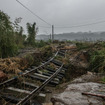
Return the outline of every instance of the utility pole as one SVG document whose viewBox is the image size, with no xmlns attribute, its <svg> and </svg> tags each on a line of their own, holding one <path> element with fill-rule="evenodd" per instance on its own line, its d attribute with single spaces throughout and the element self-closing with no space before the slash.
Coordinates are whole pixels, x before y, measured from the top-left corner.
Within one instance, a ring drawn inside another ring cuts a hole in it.
<svg viewBox="0 0 105 105">
<path fill-rule="evenodd" d="M 54 42 L 54 25 L 52 25 L 52 42 Z"/>
<path fill-rule="evenodd" d="M 52 40 L 51 35 L 50 33 L 50 39 L 49 37 L 50 41 Z"/>
</svg>

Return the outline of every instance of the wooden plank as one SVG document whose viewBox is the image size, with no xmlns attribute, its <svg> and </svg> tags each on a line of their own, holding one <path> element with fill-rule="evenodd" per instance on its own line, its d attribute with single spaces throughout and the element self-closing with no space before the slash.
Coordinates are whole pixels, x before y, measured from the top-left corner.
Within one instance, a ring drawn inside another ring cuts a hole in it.
<svg viewBox="0 0 105 105">
<path fill-rule="evenodd" d="M 62 63 L 56 60 L 52 60 L 51 62 L 58 66 L 61 66 L 62 64 Z"/>
<path fill-rule="evenodd" d="M 31 87 L 35 88 L 40 87 L 32 83 L 27 82 L 23 82 L 23 84 L 28 86 Z"/>
<path fill-rule="evenodd" d="M 53 73 L 57 71 L 50 68 L 46 67 L 45 69 Z M 65 71 L 63 70 L 61 70 L 58 75 L 60 74 L 63 75 L 65 74 Z"/>
<path fill-rule="evenodd" d="M 37 93 L 43 89 L 48 83 L 52 81 L 52 80 L 61 70 L 63 66 L 63 63 L 60 68 L 49 78 L 43 82 L 39 88 L 37 88 L 30 93 L 32 94 L 30 94 L 24 98 L 19 102 L 15 105 L 25 105 L 27 101 L 28 101 L 33 97 L 36 95 L 37 95 Z"/>
<path fill-rule="evenodd" d="M 39 92 L 39 96 L 42 97 L 46 97 L 46 94 L 40 93 Z"/>
<path fill-rule="evenodd" d="M 49 77 L 50 76 L 41 75 L 43 74 L 34 73 L 35 76 L 38 76 L 42 78 L 48 79 Z M 59 82 L 59 79 L 58 78 L 54 78 L 53 80 Z"/>
<path fill-rule="evenodd" d="M 15 97 L 8 95 L 0 95 L 1 98 L 3 98 L 8 102 L 9 100 L 10 103 L 14 103 L 14 104 L 18 103 L 21 99 L 19 99 Z"/>
<path fill-rule="evenodd" d="M 12 87 L 8 87 L 7 89 L 18 92 L 22 93 L 29 94 L 32 92 L 30 91 L 25 90 Z"/>
<path fill-rule="evenodd" d="M 31 91 L 29 91 L 25 90 L 12 87 L 8 87 L 7 89 L 18 92 L 27 94 L 31 94 Z M 42 97 L 46 97 L 46 94 L 41 93 L 40 92 L 38 96 Z"/>
<path fill-rule="evenodd" d="M 47 81 L 45 80 L 47 79 L 43 78 L 33 75 L 29 75 L 31 74 L 27 75 L 28 77 L 42 81 Z M 51 82 L 50 80 L 50 84 L 58 85 L 60 83 L 57 81 L 52 80 Z"/>
<path fill-rule="evenodd" d="M 52 74 L 48 73 L 42 73 L 42 75 L 49 76 L 53 75 Z M 62 79 L 63 77 L 57 75 L 56 77 L 59 79 Z"/>
</svg>

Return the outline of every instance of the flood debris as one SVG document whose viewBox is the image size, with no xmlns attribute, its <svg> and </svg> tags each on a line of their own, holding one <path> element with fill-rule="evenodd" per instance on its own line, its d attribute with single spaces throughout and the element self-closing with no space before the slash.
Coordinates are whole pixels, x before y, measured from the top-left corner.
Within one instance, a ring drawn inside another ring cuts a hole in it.
<svg viewBox="0 0 105 105">
<path fill-rule="evenodd" d="M 7 75 L 4 73 L 2 72 L 4 71 L 0 71 L 0 83 L 8 79 Z"/>
<path fill-rule="evenodd" d="M 87 51 L 79 51 L 81 52 L 77 52 L 71 55 L 70 60 L 71 64 L 78 67 L 79 68 L 88 68 L 89 67 L 88 58 L 89 56 Z"/>
<path fill-rule="evenodd" d="M 10 58 L 0 59 L 0 70 L 8 74 L 9 73 L 15 73 L 16 74 L 20 72 L 25 68 L 27 67 L 27 64 L 25 60 L 26 59 L 18 58 L 12 57 L 14 58 Z"/>
</svg>

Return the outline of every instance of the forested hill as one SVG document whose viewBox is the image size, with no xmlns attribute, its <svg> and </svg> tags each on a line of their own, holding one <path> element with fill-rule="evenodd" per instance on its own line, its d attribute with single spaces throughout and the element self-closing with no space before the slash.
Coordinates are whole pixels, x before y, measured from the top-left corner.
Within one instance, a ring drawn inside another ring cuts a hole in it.
<svg viewBox="0 0 105 105">
<path fill-rule="evenodd" d="M 59 34 L 55 34 L 54 37 L 56 40 L 87 40 L 89 41 L 94 40 L 92 41 L 97 40 L 105 40 L 105 32 L 78 32 L 76 33 L 72 32 L 70 33 L 65 33 Z M 44 35 L 37 35 L 36 39 L 40 40 L 41 39 L 47 40 L 50 39 L 50 35 L 46 35 L 42 34 Z"/>
</svg>

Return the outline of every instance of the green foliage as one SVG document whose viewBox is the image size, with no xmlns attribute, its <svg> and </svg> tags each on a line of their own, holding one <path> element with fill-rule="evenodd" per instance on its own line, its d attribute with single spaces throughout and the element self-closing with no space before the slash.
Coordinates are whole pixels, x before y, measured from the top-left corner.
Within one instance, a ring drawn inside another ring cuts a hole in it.
<svg viewBox="0 0 105 105">
<path fill-rule="evenodd" d="M 35 47 L 36 47 L 40 48 L 45 46 L 48 45 L 48 42 L 46 42 L 42 40 L 38 41 L 35 42 Z"/>
<path fill-rule="evenodd" d="M 34 58 L 31 54 L 27 54 L 24 58 L 26 59 L 27 62 L 28 60 L 29 66 L 33 64 L 34 62 Z"/>
<path fill-rule="evenodd" d="M 76 47 L 77 45 L 78 50 L 86 49 L 90 47 L 90 43 L 86 42 L 82 43 L 80 42 L 76 42 Z"/>
<path fill-rule="evenodd" d="M 26 35 L 23 35 L 23 27 L 19 26 L 19 24 L 18 24 L 20 19 L 22 18 L 16 18 L 14 23 L 14 27 L 15 41 L 16 45 L 17 43 L 18 48 L 23 48 L 24 47 L 24 43 L 25 41 Z"/>
<path fill-rule="evenodd" d="M 105 77 L 104 78 L 103 76 L 102 81 L 105 82 Z"/>
<path fill-rule="evenodd" d="M 43 59 L 50 58 L 48 57 L 52 56 L 52 47 L 48 45 L 46 46 L 41 48 L 41 52 L 43 56 L 44 54 Z"/>
<path fill-rule="evenodd" d="M 38 28 L 36 28 L 36 23 L 30 24 L 31 23 L 27 23 L 27 30 L 28 34 L 27 43 L 32 46 L 35 46 L 35 37 L 38 30 Z"/>
<path fill-rule="evenodd" d="M 89 70 L 93 71 L 94 72 L 105 72 L 105 49 L 100 49 L 102 50 L 98 50 L 90 53 L 90 65 Z"/>
<path fill-rule="evenodd" d="M 1 10 L 0 13 L 0 57 L 4 57 L 2 58 L 15 55 L 17 51 L 17 47 L 15 43 L 14 36 L 14 34 L 12 24 L 9 19 L 9 16 L 3 12 Z"/>
<path fill-rule="evenodd" d="M 23 35 L 23 28 L 18 24 L 20 19 L 22 18 L 17 18 L 14 22 L 13 24 L 10 20 L 10 17 L 6 14 L 4 12 L 0 11 L 0 57 L 4 58 L 7 57 L 16 55 L 19 48 L 23 48 L 26 45 L 35 46 L 35 36 L 37 32 L 38 29 L 34 26 L 36 26 L 36 23 L 30 24 L 31 23 L 27 23 L 28 37 L 26 42 L 26 35 Z M 41 43 L 40 47 L 42 45 Z"/>
<path fill-rule="evenodd" d="M 105 41 L 103 41 L 99 43 L 100 42 L 98 42 L 100 46 L 105 48 Z"/>
</svg>

